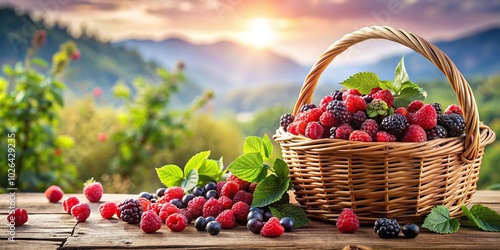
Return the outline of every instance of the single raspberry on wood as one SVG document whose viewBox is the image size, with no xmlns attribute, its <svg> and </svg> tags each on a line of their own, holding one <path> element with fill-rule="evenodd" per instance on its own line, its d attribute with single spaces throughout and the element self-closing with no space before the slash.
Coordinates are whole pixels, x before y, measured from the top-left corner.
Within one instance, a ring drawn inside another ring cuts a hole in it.
<svg viewBox="0 0 500 250">
<path fill-rule="evenodd" d="M 425 130 L 420 126 L 416 124 L 411 124 L 406 131 L 405 136 L 404 134 L 403 141 L 406 142 L 423 142 L 427 141 L 427 138 Z"/>
<path fill-rule="evenodd" d="M 267 237 L 277 237 L 281 236 L 284 232 L 284 228 L 281 224 L 279 219 L 276 217 L 272 217 L 266 222 L 268 223 L 265 223 L 260 232 L 262 236 Z"/>
<path fill-rule="evenodd" d="M 104 219 L 109 219 L 115 215 L 117 208 L 118 210 L 118 205 L 114 202 L 105 202 L 100 205 L 98 209 L 101 215 Z"/>
<path fill-rule="evenodd" d="M 48 202 L 54 203 L 59 202 L 62 198 L 64 194 L 64 193 L 60 187 L 56 185 L 51 185 L 45 192 L 45 197 L 50 201 Z"/>
<path fill-rule="evenodd" d="M 103 187 L 101 183 L 94 180 L 93 176 L 92 178 L 88 180 L 84 183 L 84 187 L 83 192 L 87 199 L 91 202 L 99 202 L 103 194 Z"/>
<path fill-rule="evenodd" d="M 236 225 L 236 219 L 234 215 L 234 212 L 230 209 L 228 209 L 223 211 L 214 219 L 221 224 L 222 228 L 226 229 L 230 229 L 235 227 Z"/>
<path fill-rule="evenodd" d="M 22 208 L 15 208 L 17 209 L 13 210 L 8 214 L 7 219 L 7 220 L 9 224 L 13 221 L 15 226 L 21 226 L 25 224 L 28 220 L 28 214 L 26 210 Z"/>
<path fill-rule="evenodd" d="M 363 131 L 358 130 L 354 130 L 349 137 L 349 140 L 352 141 L 357 141 L 370 142 L 372 141 L 372 137 L 367 133 Z"/>
<path fill-rule="evenodd" d="M 305 132 L 305 136 L 312 139 L 318 139 L 322 138 L 324 130 L 324 129 L 319 122 L 309 122 L 307 125 Z"/>
<path fill-rule="evenodd" d="M 90 216 L 91 212 L 90 206 L 86 203 L 81 203 L 72 207 L 71 212 L 72 216 L 74 216 L 77 221 L 80 222 L 84 222 Z"/>
<path fill-rule="evenodd" d="M 356 215 L 352 209 L 346 208 L 341 212 L 336 222 L 336 226 L 339 231 L 343 233 L 353 233 L 357 230 L 358 230 L 360 226 L 359 221 Z"/>
<path fill-rule="evenodd" d="M 75 205 L 79 204 L 80 202 L 77 197 L 73 196 L 71 196 L 63 201 L 62 205 L 64 210 L 65 211 L 70 214 L 71 214 L 71 208 Z"/>
<path fill-rule="evenodd" d="M 179 232 L 184 230 L 187 226 L 187 220 L 184 215 L 183 215 L 180 213 L 176 213 L 168 216 L 165 223 L 169 229 L 175 232 Z"/>
<path fill-rule="evenodd" d="M 161 228 L 162 224 L 162 220 L 161 219 L 153 210 L 148 210 L 150 211 L 145 211 L 142 215 L 140 225 L 141 229 L 146 233 L 153 233 L 157 231 Z"/>
</svg>

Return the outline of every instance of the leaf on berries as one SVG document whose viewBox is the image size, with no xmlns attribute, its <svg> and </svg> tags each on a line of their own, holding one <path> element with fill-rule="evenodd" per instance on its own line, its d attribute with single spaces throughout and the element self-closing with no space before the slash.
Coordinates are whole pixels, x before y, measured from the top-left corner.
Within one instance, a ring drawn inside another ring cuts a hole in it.
<svg viewBox="0 0 500 250">
<path fill-rule="evenodd" d="M 427 228 L 431 231 L 441 234 L 445 234 L 454 233 L 458 231 L 460 224 L 457 219 L 451 219 L 449 209 L 443 205 L 439 205 L 432 209 L 430 214 L 426 217 L 422 226 L 423 228 Z"/>
<path fill-rule="evenodd" d="M 214 179 L 211 181 L 213 181 L 217 180 L 220 172 L 220 168 L 217 161 L 209 159 L 208 159 L 197 171 L 200 176 L 204 176 Z"/>
<path fill-rule="evenodd" d="M 352 89 L 356 89 L 362 93 L 362 94 L 366 94 L 370 92 L 372 88 L 376 88 L 380 86 L 380 81 L 378 75 L 372 72 L 361 72 L 353 75 L 341 83 L 340 84 L 345 87 L 348 88 Z"/>
<path fill-rule="evenodd" d="M 291 217 L 294 222 L 294 228 L 300 228 L 308 224 L 308 219 L 306 214 L 304 210 L 301 208 L 295 205 L 287 203 L 276 207 L 270 206 L 272 207 L 269 207 L 272 214 L 280 219 L 284 217 Z"/>
<path fill-rule="evenodd" d="M 472 206 L 470 210 L 465 206 L 461 206 L 462 210 L 468 219 L 474 223 L 474 225 L 478 227 L 484 231 L 496 232 L 500 232 L 500 215 L 493 210 L 481 204 L 477 204 Z"/>
<path fill-rule="evenodd" d="M 190 190 L 197 186 L 199 180 L 199 176 L 197 171 L 195 169 L 191 169 L 187 176 L 182 181 L 180 187 L 184 189 L 185 191 Z"/>
<path fill-rule="evenodd" d="M 273 168 L 276 174 L 280 179 L 284 179 L 289 178 L 289 169 L 287 163 L 285 162 L 281 159 L 276 159 L 276 160 L 274 163 Z"/>
<path fill-rule="evenodd" d="M 402 89 L 402 84 L 405 82 L 409 81 L 409 77 L 407 73 L 406 69 L 404 65 L 404 55 L 399 62 L 395 70 L 395 77 L 393 83 L 392 83 L 397 90 Z"/>
<path fill-rule="evenodd" d="M 244 154 L 253 153 L 260 153 L 264 159 L 265 156 L 266 158 L 266 151 L 263 139 L 257 136 L 250 136 L 245 139 L 243 150 Z"/>
<path fill-rule="evenodd" d="M 259 176 L 263 168 L 263 160 L 262 156 L 260 152 L 254 152 L 250 153 L 246 153 L 242 155 L 237 158 L 228 166 L 228 170 L 233 174 L 239 178 L 246 181 L 250 182 L 254 182 Z"/>
<path fill-rule="evenodd" d="M 412 101 L 417 100 L 421 100 L 421 101 L 425 100 L 426 94 L 422 89 L 417 86 L 418 87 L 407 87 L 401 90 L 401 91 L 398 96 L 395 97 L 394 103 L 396 108 L 401 107 L 407 107 Z"/>
<path fill-rule="evenodd" d="M 272 143 L 267 134 L 264 134 L 263 139 L 262 138 L 265 151 L 265 158 L 270 158 L 271 154 L 272 155 L 274 148 Z"/>
<path fill-rule="evenodd" d="M 200 167 L 201 167 L 205 164 L 207 159 L 210 154 L 210 151 L 202 151 L 191 157 L 186 164 L 184 168 L 184 175 L 186 179 L 193 169 L 197 171 L 198 171 Z"/>
<path fill-rule="evenodd" d="M 252 206 L 260 207 L 264 207 L 281 199 L 282 195 L 287 191 L 290 181 L 289 177 L 286 179 L 282 179 L 275 175 L 269 175 L 263 180 L 258 184 L 253 195 Z"/>
<path fill-rule="evenodd" d="M 161 183 L 168 187 L 176 186 L 180 186 L 180 185 L 183 180 L 183 172 L 178 166 L 170 164 L 164 166 L 160 168 L 156 168 L 156 171 L 158 176 Z"/>
</svg>

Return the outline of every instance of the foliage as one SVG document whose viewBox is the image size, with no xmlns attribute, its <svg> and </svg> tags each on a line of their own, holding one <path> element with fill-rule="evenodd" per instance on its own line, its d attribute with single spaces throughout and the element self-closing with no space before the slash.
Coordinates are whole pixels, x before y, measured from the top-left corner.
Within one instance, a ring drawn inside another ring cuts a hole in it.
<svg viewBox="0 0 500 250">
<path fill-rule="evenodd" d="M 24 64 L 20 62 L 13 67 L 5 65 L 3 69 L 9 79 L 0 79 L 0 122 L 3 135 L 15 134 L 15 170 L 17 174 L 17 188 L 24 191 L 42 191 L 52 184 L 58 184 L 67 191 L 71 191 L 73 182 L 76 176 L 75 166 L 67 163 L 61 155 L 61 151 L 72 147 L 75 143 L 71 137 L 57 135 L 55 128 L 58 122 L 57 110 L 64 105 L 62 94 L 65 84 L 57 80 L 69 63 L 73 54 L 77 50 L 76 46 L 72 41 L 62 44 L 59 51 L 53 57 L 51 69 L 46 74 L 38 72 L 35 66 L 46 68 L 49 64 L 42 59 L 33 57 L 35 53 L 43 44 L 46 38 L 45 30 L 39 30 L 32 39 L 32 46 L 28 51 Z M 7 148 L 7 140 L 2 139 L 0 143 L 1 148 Z M 5 154 L 0 154 L 0 162 L 7 162 Z M 1 178 L 2 187 L 7 187 L 5 178 Z M 6 169 L 2 168 L 2 173 L 7 176 Z"/>
</svg>

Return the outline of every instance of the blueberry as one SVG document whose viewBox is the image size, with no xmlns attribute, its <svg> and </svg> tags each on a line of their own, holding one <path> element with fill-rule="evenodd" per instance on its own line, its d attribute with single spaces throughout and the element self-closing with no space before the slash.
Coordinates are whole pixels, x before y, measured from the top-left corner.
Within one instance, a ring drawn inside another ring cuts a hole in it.
<svg viewBox="0 0 500 250">
<path fill-rule="evenodd" d="M 175 199 L 170 200 L 170 203 L 175 205 L 177 208 L 181 208 L 185 207 L 183 203 L 177 198 L 173 198 Z"/>
<path fill-rule="evenodd" d="M 192 194 L 187 194 L 185 195 L 184 195 L 182 199 L 182 204 L 183 202 L 184 206 L 187 206 L 190 200 L 191 201 L 195 196 Z"/>
<path fill-rule="evenodd" d="M 215 217 L 211 216 L 209 216 L 205 218 L 207 224 L 212 221 L 215 221 Z"/>
<path fill-rule="evenodd" d="M 294 224 L 294 220 L 289 217 L 284 217 L 280 220 L 280 224 L 284 227 L 285 231 L 285 232 L 289 232 L 293 231 L 295 225 Z"/>
<path fill-rule="evenodd" d="M 204 231 L 207 225 L 207 223 L 204 217 L 201 216 L 197 218 L 194 223 L 195 227 L 198 231 Z"/>
<path fill-rule="evenodd" d="M 263 226 L 264 225 L 262 221 L 257 219 L 258 218 L 253 218 L 249 220 L 248 219 L 247 225 L 247 229 L 250 231 L 255 234 L 259 234 Z"/>
<path fill-rule="evenodd" d="M 218 197 L 217 191 L 215 190 L 210 190 L 206 192 L 205 197 L 207 200 L 213 197 L 213 198 L 217 199 Z"/>
<path fill-rule="evenodd" d="M 273 218 L 273 215 L 271 211 L 266 211 L 263 215 L 263 221 L 267 222 L 272 216 Z"/>
<path fill-rule="evenodd" d="M 264 214 L 264 210 L 262 208 L 256 207 L 250 207 L 250 210 L 248 211 L 256 211 L 262 214 Z"/>
<path fill-rule="evenodd" d="M 147 192 L 142 192 L 140 193 L 139 194 L 139 198 L 144 198 L 150 200 L 153 198 L 152 194 L 151 194 Z"/>
<path fill-rule="evenodd" d="M 262 213 L 260 213 L 256 211 L 250 211 L 247 216 L 247 221 L 248 221 L 255 218 L 256 219 L 258 220 L 263 221 L 263 217 Z"/>
<path fill-rule="evenodd" d="M 217 183 L 211 182 L 210 182 L 206 184 L 204 188 L 205 188 L 206 191 L 212 190 L 216 190 L 217 185 L 215 184 Z"/>
<path fill-rule="evenodd" d="M 218 235 L 222 229 L 222 227 L 220 223 L 216 221 L 211 221 L 213 222 L 209 222 L 206 227 L 207 230 L 210 235 Z"/>
<path fill-rule="evenodd" d="M 166 188 L 158 188 L 156 192 L 157 197 L 160 198 L 164 196 L 164 191 L 165 193 Z"/>
<path fill-rule="evenodd" d="M 195 187 L 192 192 L 193 195 L 198 196 L 204 196 L 205 192 L 205 190 L 204 189 L 199 187 Z"/>
<path fill-rule="evenodd" d="M 418 225 L 412 223 L 410 224 L 406 224 L 402 227 L 402 231 L 405 236 L 405 237 L 410 238 L 414 238 L 419 235 L 419 229 Z"/>
</svg>

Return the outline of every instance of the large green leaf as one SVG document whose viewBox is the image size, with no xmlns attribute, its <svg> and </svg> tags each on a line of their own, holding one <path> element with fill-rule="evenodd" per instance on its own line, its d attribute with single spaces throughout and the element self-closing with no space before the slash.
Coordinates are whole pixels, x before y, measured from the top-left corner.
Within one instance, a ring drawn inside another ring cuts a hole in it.
<svg viewBox="0 0 500 250">
<path fill-rule="evenodd" d="M 341 83 L 341 85 L 347 88 L 359 90 L 362 94 L 366 94 L 370 92 L 372 88 L 374 88 L 379 87 L 380 81 L 378 75 L 372 72 L 361 72 L 353 75 Z"/>
<path fill-rule="evenodd" d="M 478 227 L 485 231 L 500 232 L 500 215 L 493 210 L 481 204 L 475 204 L 470 210 L 465 206 L 461 206 L 462 210 L 468 219 L 474 223 Z"/>
<path fill-rule="evenodd" d="M 260 137 L 254 136 L 250 136 L 246 138 L 244 143 L 243 150 L 244 154 L 253 153 L 259 153 L 263 156 L 261 157 L 266 157 L 266 152 L 263 141 Z"/>
<path fill-rule="evenodd" d="M 198 171 L 200 167 L 201 167 L 205 164 L 207 159 L 210 154 L 210 151 L 202 151 L 191 157 L 186 164 L 184 168 L 184 177 L 187 178 L 191 171 L 191 170 L 195 169 L 194 170 Z"/>
<path fill-rule="evenodd" d="M 188 174 L 187 177 L 182 180 L 180 187 L 184 189 L 186 191 L 190 190 L 197 186 L 199 178 L 198 172 L 194 169 L 191 169 Z"/>
<path fill-rule="evenodd" d="M 183 180 L 183 172 L 178 166 L 171 164 L 164 166 L 160 168 L 156 168 L 156 171 L 158 176 L 161 183 L 168 187 L 176 186 L 180 186 Z"/>
<path fill-rule="evenodd" d="M 456 219 L 451 219 L 449 210 L 446 206 L 439 205 L 432 209 L 430 214 L 426 217 L 422 226 L 424 228 L 426 228 L 432 231 L 440 234 L 444 234 L 455 233 L 459 228 L 459 221 Z"/>
<path fill-rule="evenodd" d="M 268 205 L 281 199 L 282 195 L 287 191 L 289 184 L 289 177 L 285 180 L 279 178 L 275 175 L 269 175 L 263 180 L 258 184 L 253 195 L 252 206 L 263 207 Z"/>
<path fill-rule="evenodd" d="M 402 57 L 395 70 L 395 75 L 393 83 L 394 86 L 397 90 L 402 89 L 402 83 L 409 81 L 409 77 L 405 68 L 404 63 L 404 57 Z"/>
<path fill-rule="evenodd" d="M 253 153 L 246 153 L 242 155 L 237 158 L 228 166 L 228 170 L 237 177 L 241 179 L 249 182 L 253 182 L 257 179 L 261 172 L 263 168 L 263 159 L 261 153 L 255 152 Z"/>
<path fill-rule="evenodd" d="M 285 162 L 281 159 L 276 159 L 276 160 L 274 163 L 273 168 L 276 174 L 280 179 L 284 179 L 289 178 L 289 169 L 287 163 Z"/>
<path fill-rule="evenodd" d="M 220 173 L 219 164 L 218 166 L 218 161 L 207 159 L 205 163 L 197 171 L 200 176 L 206 176 L 216 180 L 218 176 Z"/>
<path fill-rule="evenodd" d="M 304 210 L 297 206 L 292 204 L 287 203 L 276 207 L 271 206 L 269 207 L 273 215 L 281 219 L 284 217 L 291 217 L 294 222 L 294 228 L 300 228 L 308 224 L 308 220 L 307 215 Z"/>
<path fill-rule="evenodd" d="M 274 148 L 272 143 L 267 134 L 264 134 L 263 139 L 262 139 L 264 147 L 265 153 L 265 158 L 270 158 L 271 154 L 272 155 Z"/>
</svg>

